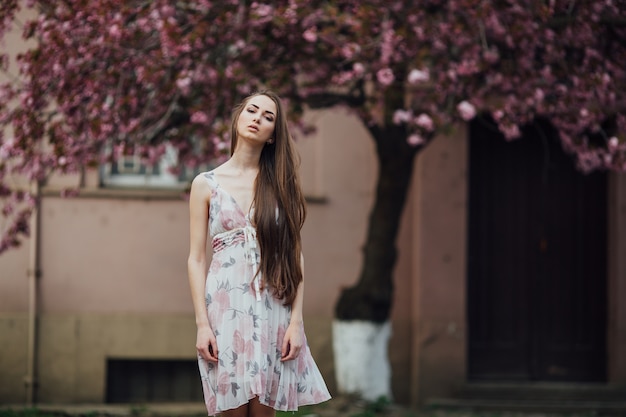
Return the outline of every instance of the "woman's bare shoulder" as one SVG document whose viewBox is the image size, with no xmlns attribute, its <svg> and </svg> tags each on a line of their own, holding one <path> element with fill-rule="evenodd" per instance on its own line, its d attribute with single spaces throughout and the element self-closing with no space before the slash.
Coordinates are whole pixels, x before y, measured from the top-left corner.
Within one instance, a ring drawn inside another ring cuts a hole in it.
<svg viewBox="0 0 626 417">
<path fill-rule="evenodd" d="M 191 195 L 201 195 L 207 197 L 205 198 L 210 198 L 211 184 L 211 171 L 203 172 L 196 175 L 192 181 L 191 186 Z"/>
<path fill-rule="evenodd" d="M 220 165 L 209 171 L 211 174 L 216 175 L 220 177 L 230 177 L 234 176 L 233 170 L 228 160 Z"/>
</svg>

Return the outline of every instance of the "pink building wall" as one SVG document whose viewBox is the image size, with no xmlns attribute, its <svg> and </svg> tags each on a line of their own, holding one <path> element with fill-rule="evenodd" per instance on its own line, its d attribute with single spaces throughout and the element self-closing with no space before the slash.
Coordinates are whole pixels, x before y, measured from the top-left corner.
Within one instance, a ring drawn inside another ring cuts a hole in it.
<svg viewBox="0 0 626 417">
<path fill-rule="evenodd" d="M 157 358 L 193 358 L 195 335 L 186 271 L 188 248 L 188 206 L 180 191 L 120 190 L 99 188 L 96 173 L 91 171 L 86 178 L 87 185 L 76 198 L 59 198 L 58 191 L 61 187 L 78 183 L 78 177 L 55 177 L 44 187 L 40 215 L 38 315 L 40 319 L 38 346 L 39 400 L 55 402 L 100 402 L 104 400 L 106 359 L 112 357 Z M 305 194 L 309 197 L 308 216 L 303 232 L 306 283 L 304 312 L 309 343 L 330 387 L 334 391 L 331 327 L 334 306 L 341 288 L 355 282 L 359 270 L 367 217 L 371 207 L 376 168 L 372 143 L 357 119 L 340 110 L 309 113 L 319 127 L 317 134 L 297 142 L 302 158 L 302 171 Z M 0 256 L 0 326 L 13 324 L 14 329 L 3 334 L 12 339 L 12 347 L 0 351 L 0 375 L 0 398 L 22 402 L 25 352 L 28 341 L 23 329 L 27 319 L 27 277 L 29 244 Z M 401 254 L 398 270 L 396 301 L 393 312 L 396 334 L 391 352 L 392 360 L 400 378 L 396 380 L 399 400 L 408 401 L 409 389 L 403 381 L 410 375 L 406 363 L 409 357 L 408 332 L 410 305 L 410 229 L 405 223 L 400 240 Z M 176 342 L 169 339 L 176 328 Z"/>
</svg>

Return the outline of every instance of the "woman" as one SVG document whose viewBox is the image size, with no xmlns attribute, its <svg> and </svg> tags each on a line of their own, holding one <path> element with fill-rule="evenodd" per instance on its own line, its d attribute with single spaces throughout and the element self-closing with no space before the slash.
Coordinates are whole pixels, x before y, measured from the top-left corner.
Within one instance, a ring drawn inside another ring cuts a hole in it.
<svg viewBox="0 0 626 417">
<path fill-rule="evenodd" d="M 297 158 L 287 126 L 280 100 L 274 92 L 266 91 L 249 96 L 233 112 L 231 132 L 231 159 L 215 169 L 199 175 L 193 180 L 190 198 L 190 253 L 188 261 L 188 272 L 197 326 L 196 346 L 206 405 L 209 415 L 220 413 L 227 417 L 251 416 L 272 417 L 276 410 L 296 410 L 299 406 L 321 402 L 331 398 L 306 343 L 302 314 L 303 292 L 303 267 L 300 232 L 305 216 L 305 205 L 297 172 Z M 213 257 L 206 276 L 206 252 L 207 230 L 212 237 Z"/>
</svg>

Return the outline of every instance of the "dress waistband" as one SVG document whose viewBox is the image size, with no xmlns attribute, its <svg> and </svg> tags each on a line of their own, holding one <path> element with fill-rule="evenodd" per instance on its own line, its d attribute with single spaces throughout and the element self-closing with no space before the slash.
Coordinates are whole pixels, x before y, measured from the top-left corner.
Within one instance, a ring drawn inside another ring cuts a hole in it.
<svg viewBox="0 0 626 417">
<path fill-rule="evenodd" d="M 234 245 L 242 244 L 245 252 L 245 257 L 250 266 L 247 270 L 251 272 L 249 279 L 254 290 L 257 301 L 261 302 L 261 297 L 260 278 L 257 273 L 259 264 L 259 256 L 256 229 L 250 225 L 217 234 L 213 237 L 212 242 L 213 253 L 216 253 Z"/>
<path fill-rule="evenodd" d="M 239 244 L 245 241 L 245 234 L 242 227 L 240 228 L 218 234 L 213 237 L 212 242 L 212 247 L 214 252 L 218 252 L 222 250 L 235 244 Z"/>
</svg>

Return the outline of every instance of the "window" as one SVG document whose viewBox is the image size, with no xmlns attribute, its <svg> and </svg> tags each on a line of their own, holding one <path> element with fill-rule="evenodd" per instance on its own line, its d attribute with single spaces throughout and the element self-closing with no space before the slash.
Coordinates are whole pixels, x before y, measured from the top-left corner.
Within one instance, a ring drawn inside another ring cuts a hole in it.
<svg viewBox="0 0 626 417">
<path fill-rule="evenodd" d="M 176 150 L 169 145 L 158 164 L 152 165 L 147 165 L 143 163 L 139 155 L 126 155 L 119 157 L 116 161 L 102 165 L 100 171 L 101 183 L 106 187 L 152 188 L 185 188 L 198 172 L 209 170 L 212 164 L 205 164 L 194 169 L 184 166 L 180 167 L 178 174 L 171 173 L 171 168 L 179 165 Z"/>
<path fill-rule="evenodd" d="M 202 401 L 203 397 L 197 359 L 193 360 L 107 359 L 106 403 L 174 402 L 191 402 Z"/>
</svg>

